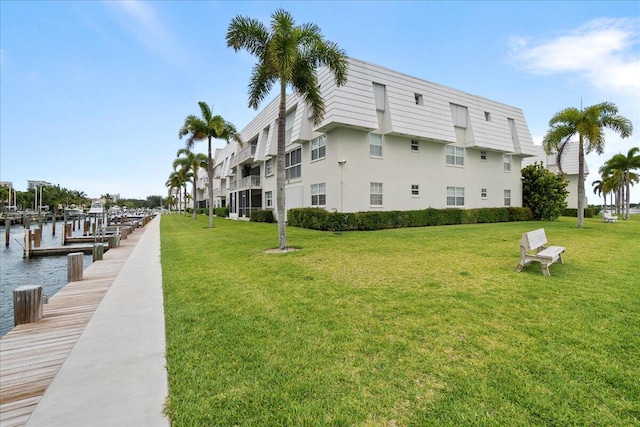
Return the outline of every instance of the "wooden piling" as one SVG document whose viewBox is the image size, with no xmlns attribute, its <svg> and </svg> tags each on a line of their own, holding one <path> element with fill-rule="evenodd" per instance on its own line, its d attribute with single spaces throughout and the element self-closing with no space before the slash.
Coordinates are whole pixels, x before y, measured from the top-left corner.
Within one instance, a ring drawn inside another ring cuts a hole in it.
<svg viewBox="0 0 640 427">
<path fill-rule="evenodd" d="M 42 227 L 35 229 L 33 235 L 34 242 L 33 247 L 38 248 L 41 246 L 42 236 Z"/>
<path fill-rule="evenodd" d="M 109 236 L 109 247 L 110 249 L 114 248 L 118 246 L 118 242 L 119 236 L 115 235 L 111 236 Z"/>
<path fill-rule="evenodd" d="M 31 230 L 27 228 L 25 230 L 25 244 L 23 257 L 28 259 L 29 257 L 30 259 L 31 251 L 31 243 L 32 241 Z"/>
<path fill-rule="evenodd" d="M 81 252 L 75 252 L 67 255 L 67 276 L 68 282 L 72 282 L 81 281 L 83 278 L 83 266 L 84 254 Z"/>
<path fill-rule="evenodd" d="M 90 225 L 91 225 L 89 220 L 88 222 L 85 218 L 83 229 L 83 234 L 84 236 L 88 236 L 89 235 Z"/>
<path fill-rule="evenodd" d="M 103 243 L 95 243 L 93 247 L 93 259 L 94 263 L 96 261 L 103 260 L 104 248 L 104 247 Z"/>
<path fill-rule="evenodd" d="M 55 211 L 52 215 L 52 236 L 55 236 L 56 232 L 56 215 Z"/>
<path fill-rule="evenodd" d="M 8 216 L 7 214 L 5 217 L 5 246 L 8 247 L 9 247 L 10 241 L 10 236 L 11 220 Z"/>
<path fill-rule="evenodd" d="M 27 323 L 35 322 L 41 320 L 43 316 L 43 305 L 42 286 L 38 285 L 34 285 L 32 286 L 23 286 L 16 288 L 13 292 L 14 316 L 14 326 Z"/>
</svg>

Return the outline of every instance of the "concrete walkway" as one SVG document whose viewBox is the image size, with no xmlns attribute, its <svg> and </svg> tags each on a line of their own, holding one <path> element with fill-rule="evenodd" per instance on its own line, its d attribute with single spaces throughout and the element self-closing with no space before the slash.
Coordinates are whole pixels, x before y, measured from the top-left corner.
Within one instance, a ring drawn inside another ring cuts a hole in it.
<svg viewBox="0 0 640 427">
<path fill-rule="evenodd" d="M 44 426 L 48 427 L 103 426 L 160 427 L 171 425 L 162 413 L 163 405 L 168 394 L 168 384 L 165 363 L 165 333 L 161 265 L 160 260 L 160 215 L 146 226 L 142 237 L 123 266 L 100 305 L 26 424 L 30 427 Z"/>
</svg>

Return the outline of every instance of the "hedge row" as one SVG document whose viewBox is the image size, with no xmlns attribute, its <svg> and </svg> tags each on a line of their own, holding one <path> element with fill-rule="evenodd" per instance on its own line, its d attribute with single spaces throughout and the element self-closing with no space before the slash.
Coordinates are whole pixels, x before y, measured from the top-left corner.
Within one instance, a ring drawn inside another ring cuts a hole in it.
<svg viewBox="0 0 640 427">
<path fill-rule="evenodd" d="M 438 209 L 430 208 L 422 210 L 402 211 L 373 211 L 350 213 L 329 212 L 318 208 L 301 208 L 288 210 L 288 225 L 312 229 L 328 231 L 351 231 L 356 230 L 363 231 L 395 228 L 461 224 L 490 223 L 516 221 L 526 221 L 534 219 L 530 208 L 508 207 L 502 208 L 485 208 L 464 210 L 460 209 Z"/>
<path fill-rule="evenodd" d="M 274 221 L 274 216 L 272 211 L 270 210 L 254 210 L 253 212 L 252 210 L 250 217 L 250 221 L 254 222 L 258 222 L 273 223 Z"/>
<path fill-rule="evenodd" d="M 575 208 L 567 208 L 563 210 L 563 212 L 562 216 L 571 217 L 577 217 L 577 209 Z M 584 208 L 584 217 L 586 218 L 590 218 L 594 217 L 594 209 L 590 207 L 586 207 L 588 208 Z"/>
</svg>

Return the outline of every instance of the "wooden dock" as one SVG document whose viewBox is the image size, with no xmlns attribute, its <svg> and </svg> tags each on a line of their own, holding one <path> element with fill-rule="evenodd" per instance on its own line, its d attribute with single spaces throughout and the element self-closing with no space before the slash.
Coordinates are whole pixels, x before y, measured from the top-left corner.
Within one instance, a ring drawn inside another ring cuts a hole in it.
<svg viewBox="0 0 640 427">
<path fill-rule="evenodd" d="M 32 248 L 30 253 L 30 257 L 54 256 L 61 255 L 66 255 L 77 252 L 81 252 L 88 255 L 93 253 L 93 244 L 89 245 L 63 246 L 56 247 Z M 102 250 L 105 252 L 109 250 L 109 243 L 97 243 L 103 245 L 104 249 Z"/>
<path fill-rule="evenodd" d="M 103 260 L 92 263 L 84 272 L 82 281 L 69 283 L 49 299 L 48 304 L 44 305 L 42 320 L 34 323 L 19 325 L 0 339 L 0 424 L 4 427 L 24 426 L 49 385 L 71 351 L 105 295 L 139 240 L 144 230 L 140 230 L 130 235 L 128 239 L 121 241 L 120 246 L 105 254 Z"/>
</svg>

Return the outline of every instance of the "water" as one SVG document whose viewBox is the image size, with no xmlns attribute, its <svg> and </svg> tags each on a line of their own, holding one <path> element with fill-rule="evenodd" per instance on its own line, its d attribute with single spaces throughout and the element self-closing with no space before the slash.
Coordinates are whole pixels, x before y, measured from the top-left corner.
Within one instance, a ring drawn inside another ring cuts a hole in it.
<svg viewBox="0 0 640 427">
<path fill-rule="evenodd" d="M 5 226 L 0 227 L 1 244 L 0 253 L 0 336 L 3 336 L 13 328 L 13 290 L 18 287 L 26 285 L 42 285 L 44 294 L 51 298 L 60 289 L 67 284 L 67 255 L 57 256 L 38 257 L 29 259 L 23 259 L 24 229 L 21 225 L 14 225 L 10 228 L 11 239 L 9 247 L 5 247 Z M 52 247 L 61 245 L 63 229 L 63 223 L 59 220 L 56 225 L 56 236 L 52 236 L 52 223 L 43 224 L 43 230 L 41 247 Z M 84 269 L 92 263 L 92 255 L 84 255 Z M 82 236 L 82 232 L 78 227 L 72 235 L 77 236 Z M 32 224 L 31 230 L 37 229 L 37 224 Z"/>
</svg>

